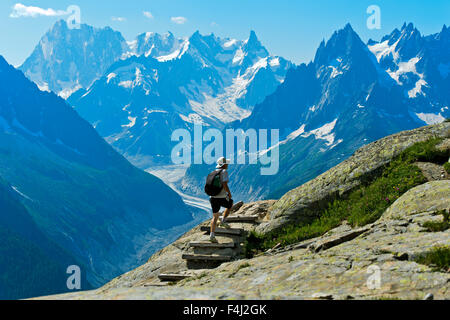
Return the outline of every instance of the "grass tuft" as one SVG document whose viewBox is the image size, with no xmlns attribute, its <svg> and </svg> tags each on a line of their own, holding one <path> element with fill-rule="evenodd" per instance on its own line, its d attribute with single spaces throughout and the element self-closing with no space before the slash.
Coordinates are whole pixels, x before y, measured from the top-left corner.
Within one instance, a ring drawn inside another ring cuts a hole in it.
<svg viewBox="0 0 450 320">
<path fill-rule="evenodd" d="M 444 165 L 444 168 L 449 175 L 450 173 L 450 162 L 446 162 Z"/>
<path fill-rule="evenodd" d="M 440 222 L 430 221 L 425 222 L 423 225 L 427 230 L 429 232 L 441 232 L 445 231 L 450 228 L 449 216 L 449 212 L 445 210 L 444 210 L 437 212 L 437 216 L 439 214 L 443 215 L 443 221 Z"/>
<path fill-rule="evenodd" d="M 450 247 L 446 246 L 444 247 L 435 247 L 430 251 L 416 258 L 415 261 L 421 264 L 427 265 L 439 271 L 449 272 L 450 266 Z"/>
</svg>

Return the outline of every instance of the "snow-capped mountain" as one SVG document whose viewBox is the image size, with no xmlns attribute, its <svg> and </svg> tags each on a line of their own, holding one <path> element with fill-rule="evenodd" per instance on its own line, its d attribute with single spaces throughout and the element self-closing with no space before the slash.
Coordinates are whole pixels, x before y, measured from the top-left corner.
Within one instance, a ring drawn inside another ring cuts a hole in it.
<svg viewBox="0 0 450 320">
<path fill-rule="evenodd" d="M 143 55 L 152 57 L 162 61 L 170 60 L 177 57 L 180 53 L 183 47 L 184 40 L 177 38 L 170 32 L 163 35 L 156 33 L 151 32 L 147 32 L 137 36 L 137 37 L 134 41 L 128 42 L 129 47 L 129 51 L 124 55 L 126 56 L 135 55 L 139 56 Z"/>
<path fill-rule="evenodd" d="M 32 53 L 19 68 L 27 77 L 38 85 L 41 90 L 52 91 L 65 99 L 76 90 L 89 87 L 93 81 L 100 77 L 109 66 L 130 49 L 120 33 L 115 31 L 108 27 L 101 29 L 82 24 L 79 29 L 69 29 L 65 20 L 60 20 L 44 35 Z"/>
<path fill-rule="evenodd" d="M 343 29 L 335 32 L 329 40 L 321 43 L 312 62 L 308 64 L 303 64 L 289 71 L 283 84 L 272 94 L 254 108 L 252 114 L 247 118 L 233 123 L 230 127 L 248 129 L 280 129 L 280 155 L 279 172 L 274 176 L 261 176 L 258 165 L 235 165 L 230 171 L 233 183 L 233 191 L 236 197 L 246 200 L 280 196 L 288 190 L 313 178 L 348 157 L 361 146 L 393 133 L 425 125 L 427 121 L 423 121 L 420 115 L 429 113 L 435 104 L 444 105 L 446 100 L 428 100 L 426 93 L 412 97 L 407 93 L 413 89 L 398 81 L 392 74 L 393 66 L 386 70 L 381 54 L 377 57 L 359 37 L 349 24 Z M 197 190 L 200 194 L 205 174 L 211 168 L 192 165 L 182 185 L 187 186 L 197 186 Z M 440 63 L 434 61 L 435 71 L 430 62 L 428 74 L 437 74 L 439 65 L 445 64 L 449 56 L 445 54 Z M 436 97 L 445 97 L 450 87 L 439 81 Z M 408 61 L 418 54 L 409 52 L 405 57 Z M 434 35 L 433 41 L 442 41 L 443 35 Z M 436 49 L 436 58 L 439 52 L 446 52 L 448 48 Z M 424 77 L 431 89 L 432 81 Z M 444 89 L 445 94 L 437 95 Z"/>
<path fill-rule="evenodd" d="M 411 112 L 428 124 L 439 122 L 450 116 L 450 76 L 450 29 L 444 25 L 440 33 L 424 36 L 417 30 L 412 23 L 408 24 L 405 23 L 401 30 L 395 29 L 391 34 L 384 37 L 378 42 L 370 40 L 368 44 L 369 48 L 377 58 L 380 64 L 397 83 L 402 86 L 406 97 L 413 100 L 419 100 L 420 102 L 411 104 Z M 413 108 L 418 105 L 419 109 Z"/>
<path fill-rule="evenodd" d="M 177 39 L 171 34 L 161 35 L 150 33 L 140 35 L 130 46 L 130 51 L 124 55 L 123 59 L 116 62 L 90 88 L 74 93 L 68 100 L 80 115 L 92 123 L 99 133 L 118 150 L 138 165 L 144 167 L 153 161 L 167 161 L 171 151 L 171 133 L 178 128 L 190 128 L 195 123 L 202 123 L 208 126 L 221 127 L 226 123 L 240 119 L 249 115 L 254 106 L 274 91 L 282 83 L 291 63 L 280 57 L 271 56 L 258 39 L 255 33 L 251 32 L 249 39 L 243 41 L 232 39 L 222 39 L 211 34 L 205 36 L 197 32 L 187 39 Z"/>
</svg>

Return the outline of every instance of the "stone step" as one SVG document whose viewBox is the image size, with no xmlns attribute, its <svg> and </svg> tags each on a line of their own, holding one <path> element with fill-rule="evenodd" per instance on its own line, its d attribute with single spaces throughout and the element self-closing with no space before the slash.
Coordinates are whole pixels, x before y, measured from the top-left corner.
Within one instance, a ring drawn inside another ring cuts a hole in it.
<svg viewBox="0 0 450 320">
<path fill-rule="evenodd" d="M 235 222 L 248 222 L 252 223 L 256 222 L 259 218 L 259 216 L 255 215 L 251 215 L 253 216 L 229 216 L 226 221 L 230 223 Z"/>
<path fill-rule="evenodd" d="M 232 257 L 231 256 L 221 255 L 211 255 L 191 254 L 183 254 L 182 257 L 182 259 L 187 260 L 191 260 L 214 261 L 220 261 L 222 262 L 231 261 Z"/>
<path fill-rule="evenodd" d="M 159 274 L 158 277 L 161 280 L 159 281 L 167 282 L 174 281 L 178 281 L 191 277 L 190 275 L 174 274 Z"/>
<path fill-rule="evenodd" d="M 244 231 L 243 229 L 232 228 L 226 229 L 228 228 L 216 228 L 215 233 L 218 235 L 222 234 L 235 235 L 239 235 L 237 236 L 243 235 Z M 201 231 L 207 232 L 209 235 L 210 229 L 210 227 L 208 226 L 202 226 L 201 229 Z"/>
<path fill-rule="evenodd" d="M 199 248 L 233 248 L 237 245 L 233 242 L 221 243 L 213 243 L 208 241 L 204 241 L 202 242 L 190 242 L 189 245 L 190 247 Z"/>
</svg>

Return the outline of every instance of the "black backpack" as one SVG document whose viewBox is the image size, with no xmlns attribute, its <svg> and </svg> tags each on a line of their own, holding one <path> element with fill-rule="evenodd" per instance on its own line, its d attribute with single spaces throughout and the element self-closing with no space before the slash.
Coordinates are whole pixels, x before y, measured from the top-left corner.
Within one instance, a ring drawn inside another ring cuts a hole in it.
<svg viewBox="0 0 450 320">
<path fill-rule="evenodd" d="M 220 174 L 223 170 L 217 171 L 215 170 L 209 174 L 206 180 L 205 189 L 205 193 L 209 196 L 214 196 L 218 195 L 221 191 L 223 187 L 220 178 Z"/>
</svg>

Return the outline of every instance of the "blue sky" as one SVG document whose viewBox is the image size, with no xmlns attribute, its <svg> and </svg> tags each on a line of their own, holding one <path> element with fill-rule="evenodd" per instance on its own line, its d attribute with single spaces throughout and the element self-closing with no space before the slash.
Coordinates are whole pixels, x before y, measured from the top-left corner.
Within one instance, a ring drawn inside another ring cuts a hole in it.
<svg viewBox="0 0 450 320">
<path fill-rule="evenodd" d="M 137 34 L 148 31 L 163 33 L 171 30 L 176 36 L 189 36 L 198 29 L 203 34 L 213 33 L 219 36 L 241 39 L 248 38 L 250 30 L 255 30 L 259 38 L 272 54 L 279 55 L 298 63 L 311 61 L 321 40 L 329 38 L 333 32 L 349 22 L 365 42 L 370 38 L 379 40 L 382 36 L 389 33 L 396 27 L 400 28 L 403 22 L 413 22 L 424 35 L 439 32 L 444 24 L 450 25 L 450 0 L 435 0 L 431 1 L 417 0 L 317 0 L 309 1 L 293 0 L 119 0 L 0 0 L 0 52 L 12 65 L 20 65 L 31 52 L 43 34 L 58 20 L 67 17 L 58 11 L 65 11 L 69 5 L 76 5 L 81 8 L 81 22 L 98 27 L 109 26 L 121 32 L 127 40 L 132 40 Z M 370 5 L 378 5 L 381 11 L 381 29 L 369 30 L 365 24 L 369 16 L 366 11 Z M 19 5 L 20 10 L 11 16 L 14 6 Z M 28 15 L 35 12 L 34 17 Z"/>
</svg>

